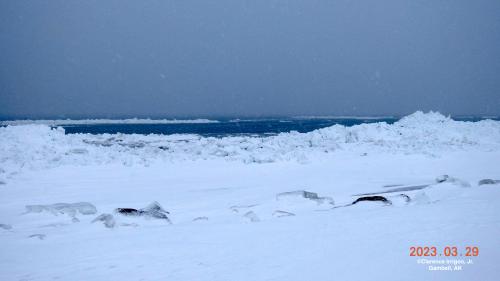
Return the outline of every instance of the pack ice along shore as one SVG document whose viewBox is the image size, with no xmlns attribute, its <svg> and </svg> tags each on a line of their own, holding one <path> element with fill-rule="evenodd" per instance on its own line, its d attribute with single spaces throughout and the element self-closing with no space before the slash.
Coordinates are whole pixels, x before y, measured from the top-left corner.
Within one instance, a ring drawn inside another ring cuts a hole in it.
<svg viewBox="0 0 500 281">
<path fill-rule="evenodd" d="M 376 123 L 346 127 L 338 125 L 302 134 L 293 132 L 266 137 L 203 137 L 196 135 L 65 134 L 63 128 L 53 128 L 45 124 L 18 124 L 0 127 L 0 280 L 251 280 L 422 280 L 434 278 L 441 280 L 494 280 L 500 253 L 500 203 L 500 122 L 489 120 L 474 122 L 455 121 L 438 113 L 416 112 L 392 124 Z M 478 247 L 479 254 L 459 272 L 433 272 L 409 255 L 409 247 L 423 245 L 441 247 L 454 246 L 461 250 L 470 245 Z"/>
</svg>

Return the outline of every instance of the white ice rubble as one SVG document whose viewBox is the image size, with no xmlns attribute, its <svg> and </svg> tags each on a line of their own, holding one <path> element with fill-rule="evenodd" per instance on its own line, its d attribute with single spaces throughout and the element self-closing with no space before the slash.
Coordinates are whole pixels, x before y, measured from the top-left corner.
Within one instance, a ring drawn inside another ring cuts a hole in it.
<svg viewBox="0 0 500 281">
<path fill-rule="evenodd" d="M 474 122 L 455 121 L 438 113 L 428 113 L 416 112 L 393 124 L 381 123 L 364 124 L 350 127 L 337 125 L 307 133 L 294 132 L 265 137 L 202 137 L 195 135 L 170 135 L 104 134 L 100 135 L 82 134 L 66 134 L 62 128 L 52 128 L 46 125 L 25 125 L 0 127 L 0 181 L 4 182 L 9 175 L 27 168 L 45 168 L 63 165 L 85 165 L 117 163 L 130 166 L 135 164 L 144 165 L 160 162 L 219 159 L 249 163 L 267 163 L 285 161 L 293 161 L 306 162 L 325 154 L 344 150 L 348 151 L 353 150 L 373 153 L 382 152 L 410 154 L 418 153 L 434 156 L 450 151 L 477 149 L 483 152 L 500 148 L 500 122 L 489 120 Z"/>
<path fill-rule="evenodd" d="M 220 122 L 216 120 L 202 119 L 188 119 L 184 120 L 174 119 L 148 119 L 132 118 L 130 119 L 79 119 L 75 120 L 69 119 L 47 120 L 16 120 L 0 121 L 0 125 L 46 125 L 51 126 L 74 125 L 86 125 L 109 124 L 189 124 L 212 123 L 216 123 Z"/>
</svg>

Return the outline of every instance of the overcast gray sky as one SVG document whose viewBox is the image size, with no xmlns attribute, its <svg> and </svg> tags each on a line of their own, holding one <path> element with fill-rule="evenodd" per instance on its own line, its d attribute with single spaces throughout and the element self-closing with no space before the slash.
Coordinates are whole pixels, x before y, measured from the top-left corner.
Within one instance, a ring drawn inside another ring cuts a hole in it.
<svg viewBox="0 0 500 281">
<path fill-rule="evenodd" d="M 88 117 L 235 116 L 308 115 L 367 115 L 406 114 L 419 110 L 437 110 L 447 114 L 500 114 L 500 0 L 368 0 L 364 1 L 310 0 L 222 0 L 136 1 L 114 0 L 75 1 L 65 0 L 36 1 L 4 0 L 0 2 L 0 117 L 33 118 L 64 117 L 83 118 Z"/>
</svg>

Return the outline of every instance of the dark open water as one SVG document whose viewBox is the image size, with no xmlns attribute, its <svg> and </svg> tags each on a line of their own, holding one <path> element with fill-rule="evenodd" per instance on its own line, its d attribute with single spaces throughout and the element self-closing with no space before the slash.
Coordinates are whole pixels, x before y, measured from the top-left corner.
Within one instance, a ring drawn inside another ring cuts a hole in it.
<svg viewBox="0 0 500 281">
<path fill-rule="evenodd" d="M 250 135 L 260 136 L 265 135 L 273 135 L 278 133 L 295 131 L 303 133 L 338 124 L 349 126 L 358 124 L 385 121 L 383 122 L 394 123 L 398 119 L 387 118 L 381 119 L 274 119 L 258 120 L 260 119 L 239 121 L 221 120 L 217 123 L 159 124 L 100 124 L 78 125 L 66 125 L 62 126 L 68 134 L 79 133 L 83 133 L 100 134 L 104 133 L 147 134 L 196 134 L 204 136 L 209 136 Z"/>
<path fill-rule="evenodd" d="M 264 119 L 242 120 L 218 120 L 218 123 L 178 124 L 100 124 L 78 125 L 66 125 L 62 126 L 68 134 L 80 133 L 101 134 L 105 133 L 144 134 L 196 134 L 204 136 L 210 136 L 219 137 L 223 136 L 246 135 L 255 136 L 274 135 L 279 133 L 295 131 L 303 133 L 338 124 L 346 126 L 351 126 L 365 123 L 384 122 L 391 124 L 400 119 L 398 118 L 371 118 L 367 119 L 351 118 L 339 118 L 325 119 Z M 478 121 L 484 119 L 479 117 L 464 117 L 462 118 L 454 118 L 455 120 L 470 121 Z"/>
</svg>

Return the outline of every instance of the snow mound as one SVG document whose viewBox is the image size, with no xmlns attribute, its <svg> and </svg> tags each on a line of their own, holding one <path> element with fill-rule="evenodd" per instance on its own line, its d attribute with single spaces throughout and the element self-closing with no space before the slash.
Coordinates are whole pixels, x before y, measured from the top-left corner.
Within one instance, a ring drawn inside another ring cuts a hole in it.
<svg viewBox="0 0 500 281">
<path fill-rule="evenodd" d="M 146 165 L 159 161 L 182 161 L 216 159 L 222 159 L 247 163 L 263 163 L 285 161 L 306 162 L 310 159 L 341 150 L 347 150 L 362 153 L 393 153 L 439 155 L 448 151 L 467 150 L 476 150 L 487 151 L 500 150 L 500 122 L 491 120 L 472 122 L 455 121 L 436 112 L 417 112 L 389 125 L 384 122 L 358 125 L 350 127 L 337 125 L 305 133 L 290 132 L 268 137 L 249 137 L 243 136 L 218 138 L 193 135 L 172 135 L 104 134 L 100 135 L 80 134 L 66 135 L 63 128 L 52 128 L 46 125 L 25 125 L 0 127 L 0 177 L 2 181 L 23 168 L 36 169 L 48 168 L 63 165 L 87 165 L 116 163 L 126 165 Z"/>
<path fill-rule="evenodd" d="M 108 228 L 114 228 L 116 224 L 116 222 L 113 216 L 114 215 L 104 213 L 95 218 L 91 223 L 94 223 L 100 221 Z"/>
</svg>

